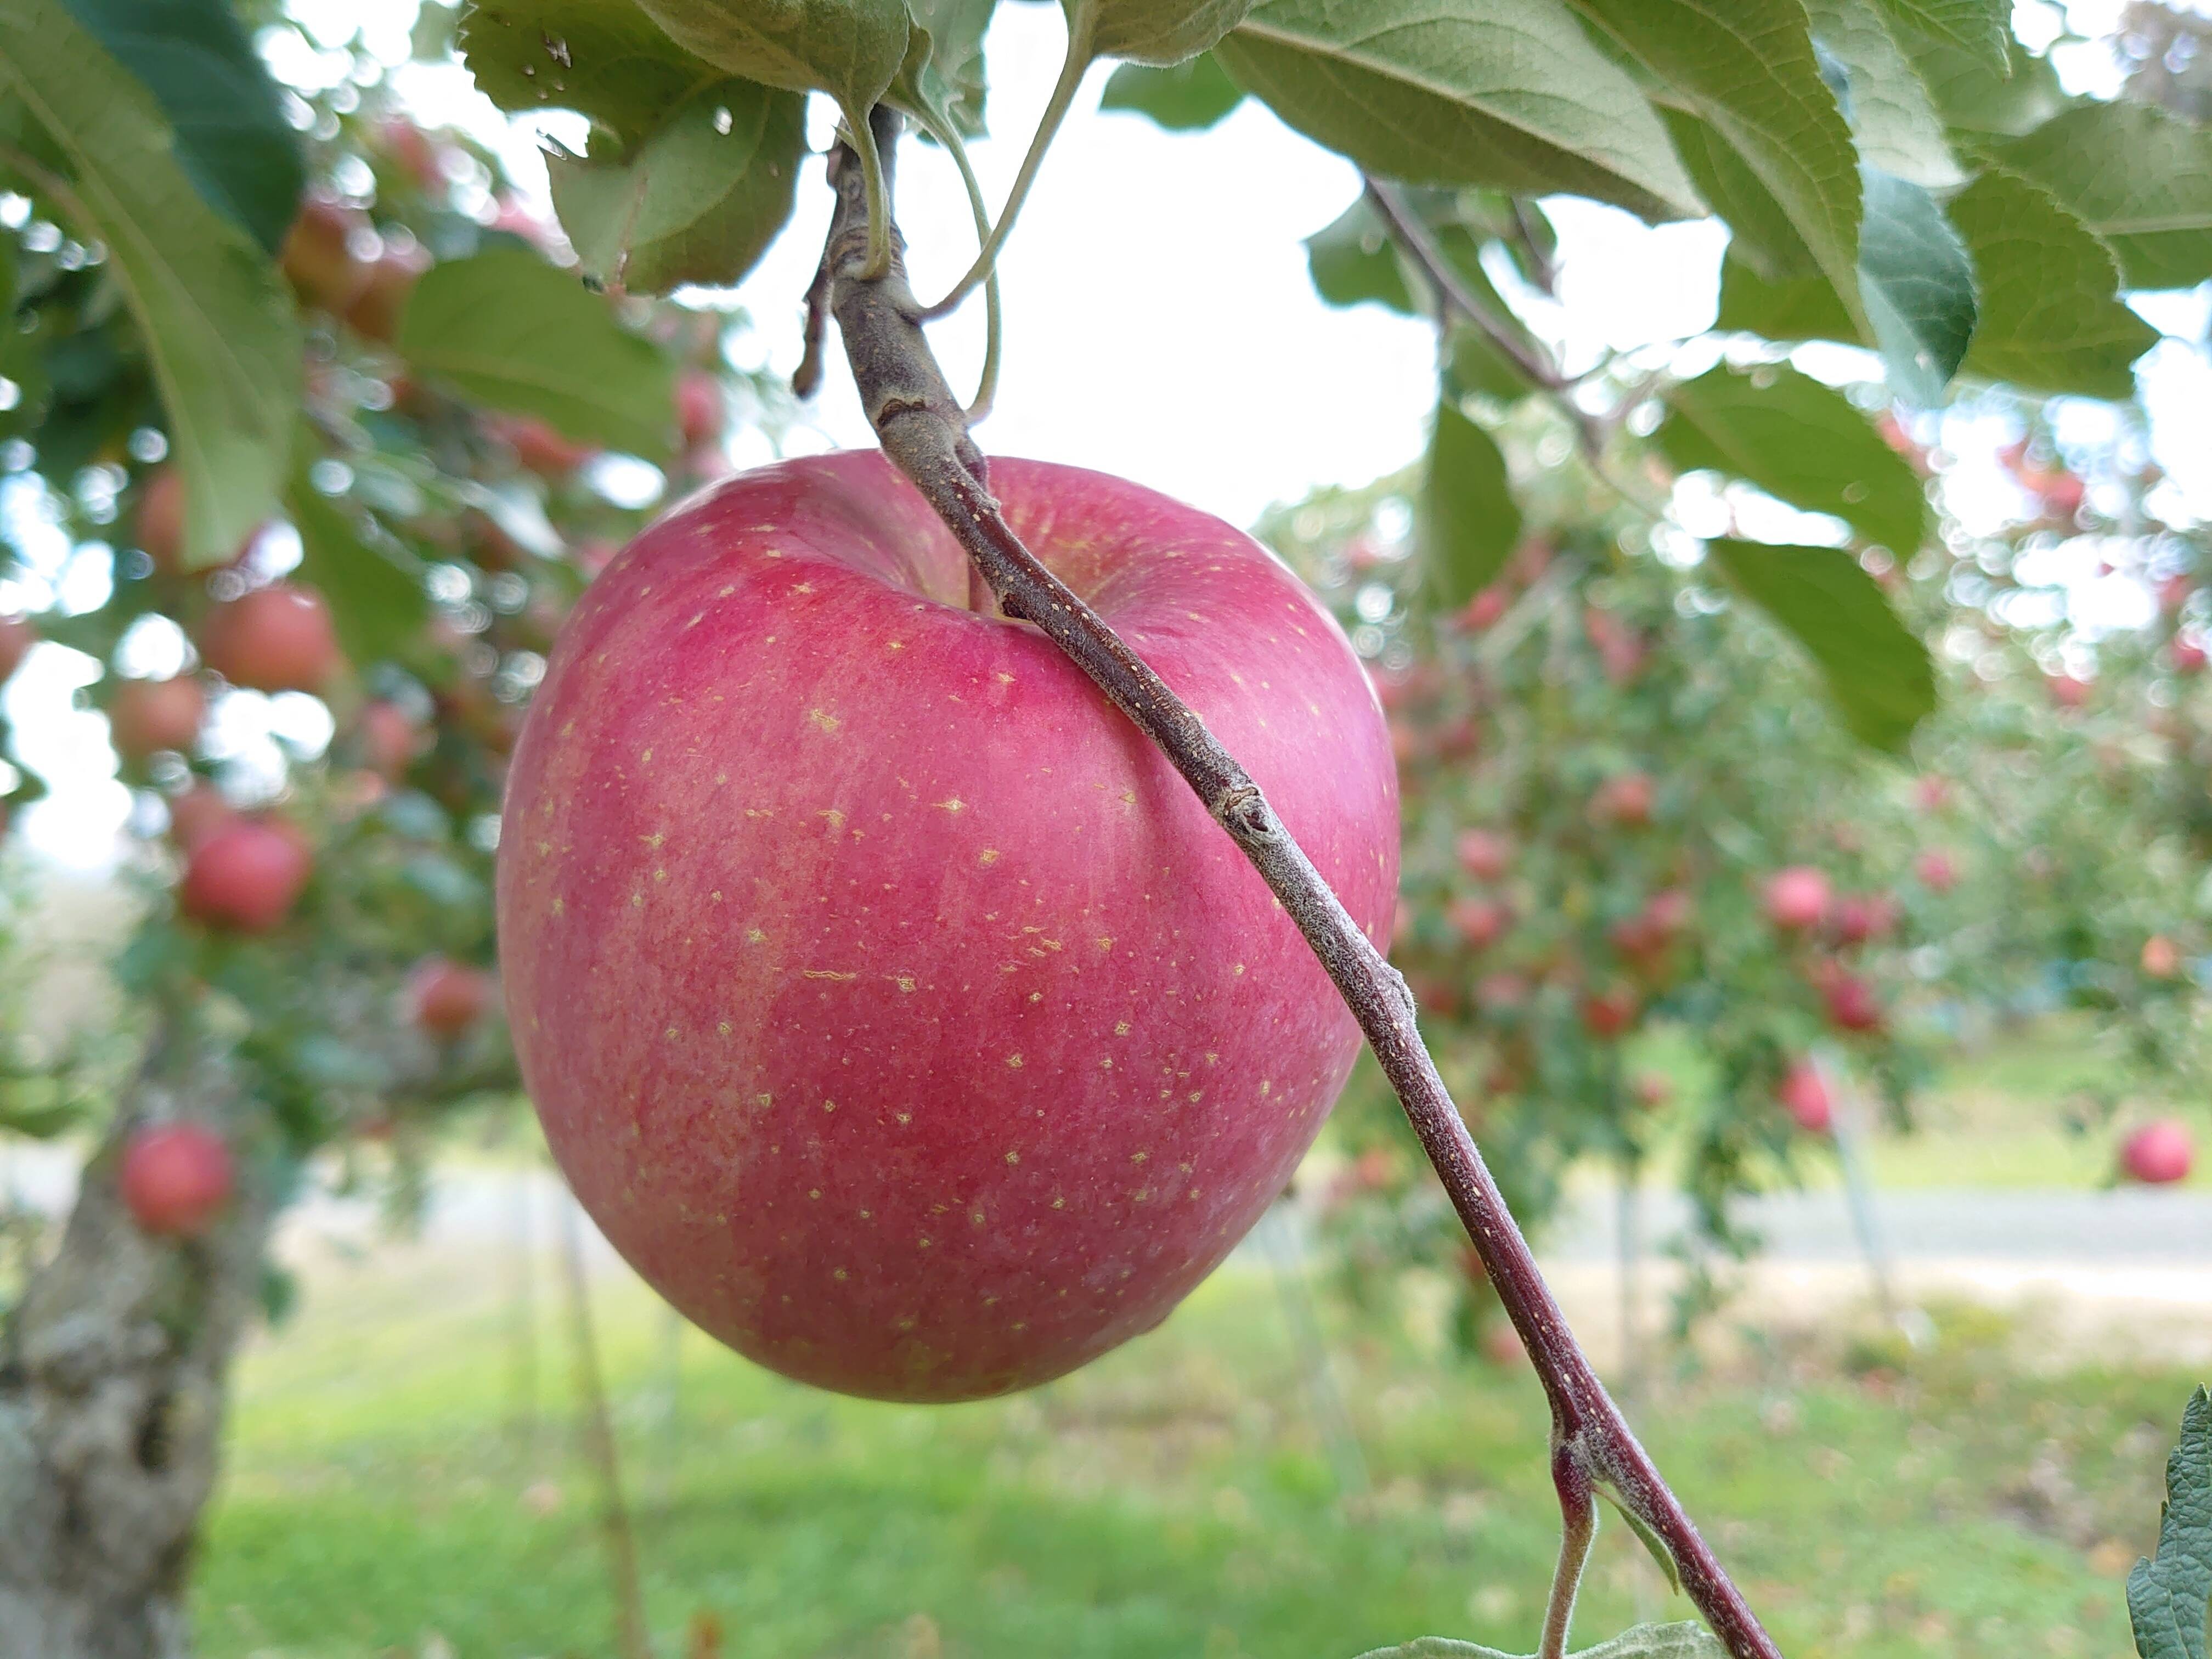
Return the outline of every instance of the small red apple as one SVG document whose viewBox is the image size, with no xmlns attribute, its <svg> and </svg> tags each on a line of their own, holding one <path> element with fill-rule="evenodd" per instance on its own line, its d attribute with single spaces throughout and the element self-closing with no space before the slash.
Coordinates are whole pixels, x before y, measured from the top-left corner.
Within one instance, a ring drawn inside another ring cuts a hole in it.
<svg viewBox="0 0 2212 1659">
<path fill-rule="evenodd" d="M 1480 950 L 1495 942 L 1511 927 L 1513 917 L 1510 908 L 1498 901 L 1471 898 L 1454 902 L 1448 913 L 1453 926 L 1468 945 Z"/>
<path fill-rule="evenodd" d="M 432 957 L 419 964 L 410 977 L 405 994 L 410 1018 L 419 1028 L 437 1036 L 452 1037 L 467 1030 L 482 1018 L 489 1003 L 493 989 L 488 975 L 477 969 L 444 957 Z"/>
<path fill-rule="evenodd" d="M 521 466 L 549 480 L 566 477 L 598 453 L 592 447 L 569 439 L 548 422 L 531 416 L 503 416 L 487 421 L 487 427 L 512 449 Z"/>
<path fill-rule="evenodd" d="M 1796 866 L 1782 868 L 1768 878 L 1763 890 L 1763 905 L 1770 923 L 1781 931 L 1802 933 L 1818 926 L 1826 916 L 1831 899 L 1831 885 L 1825 873 L 1812 866 Z"/>
<path fill-rule="evenodd" d="M 379 123 L 374 132 L 374 147 L 409 174 L 418 187 L 426 191 L 439 190 L 444 184 L 439 147 L 423 130 L 402 118 L 392 117 Z"/>
<path fill-rule="evenodd" d="M 388 343 L 396 335 L 399 316 L 428 261 L 422 255 L 388 250 L 366 270 L 360 289 L 343 310 L 343 319 L 364 338 Z"/>
<path fill-rule="evenodd" d="M 180 848 L 189 853 L 213 833 L 238 818 L 238 813 L 214 787 L 203 783 L 196 784 L 167 803 L 170 834 Z"/>
<path fill-rule="evenodd" d="M 1474 1003 L 1486 1014 L 1511 1013 L 1526 1005 L 1532 993 L 1532 988 L 1526 976 L 1510 971 L 1503 970 L 1484 975 L 1472 988 Z"/>
<path fill-rule="evenodd" d="M 353 257 L 349 246 L 353 234 L 368 227 L 366 216 L 325 197 L 311 196 L 303 201 L 279 253 L 282 268 L 303 303 L 338 316 L 357 300 L 368 277 L 368 268 Z"/>
<path fill-rule="evenodd" d="M 1478 592 L 1460 611 L 1458 618 L 1459 625 L 1468 632 L 1483 632 L 1493 626 L 1503 617 L 1510 605 L 1510 594 L 1500 586 L 1494 584 Z"/>
<path fill-rule="evenodd" d="M 141 762 L 162 750 L 188 751 L 195 743 L 206 713 L 206 694 L 198 680 L 186 675 L 161 680 L 126 679 L 118 684 L 109 707 L 111 740 L 118 755 Z"/>
<path fill-rule="evenodd" d="M 1455 843 L 1458 861 L 1463 869 L 1480 880 L 1494 881 L 1504 877 L 1511 866 L 1512 848 L 1504 837 L 1493 831 L 1476 827 L 1461 830 Z"/>
<path fill-rule="evenodd" d="M 2172 979 L 2179 974 L 2181 964 L 2180 952 L 2172 939 L 2162 934 L 2154 934 L 2147 939 L 2142 949 L 2140 961 L 2141 969 L 2146 976 L 2161 981 Z"/>
<path fill-rule="evenodd" d="M 119 1192 L 134 1221 L 144 1232 L 160 1237 L 189 1238 L 201 1235 L 230 1198 L 234 1186 L 233 1157 L 222 1138 L 202 1124 L 179 1121 L 138 1127 L 126 1138 L 118 1174 Z"/>
<path fill-rule="evenodd" d="M 1795 1124 L 1808 1133 L 1826 1134 L 1832 1127 L 1832 1102 L 1820 1071 L 1811 1060 L 1800 1060 L 1792 1064 L 1777 1087 L 1776 1097 Z"/>
<path fill-rule="evenodd" d="M 1835 901 L 1831 919 L 1833 935 L 1841 945 L 1859 945 L 1887 934 L 1896 926 L 1897 908 L 1893 900 L 1886 894 L 1842 895 Z"/>
<path fill-rule="evenodd" d="M 1346 1011 L 1282 908 L 1168 763 L 1035 627 L 970 608 L 968 562 L 920 495 L 874 450 L 793 460 L 736 477 L 691 498 L 619 554 L 569 617 L 514 752 L 497 872 L 501 971 L 518 1058 L 556 1157 L 585 1208 L 638 1272 L 702 1327 L 767 1366 L 822 1386 L 909 1401 L 993 1395 L 1058 1376 L 1158 1322 L 1235 1245 L 1289 1177 L 1348 1074 L 1358 1042 Z M 1250 769 L 1354 920 L 1380 942 L 1392 922 L 1398 841 L 1395 778 L 1381 712 L 1342 631 L 1277 560 L 1236 528 L 1130 483 L 1069 467 L 1000 459 L 989 480 L 1016 532 L 1132 642 Z"/>
<path fill-rule="evenodd" d="M 727 416 L 721 385 L 714 375 L 701 370 L 690 370 L 678 378 L 675 393 L 676 416 L 685 448 L 691 449 L 717 442 L 721 437 Z"/>
<path fill-rule="evenodd" d="M 2160 609 L 2169 613 L 2178 613 L 2185 608 L 2197 587 L 2197 577 L 2193 573 L 2183 572 L 2167 575 L 2158 584 L 2157 593 Z"/>
<path fill-rule="evenodd" d="M 2181 635 L 2173 639 L 2169 647 L 2170 659 L 2176 673 L 2193 676 L 2203 671 L 2207 663 L 2207 653 L 2204 646 L 2197 638 Z"/>
<path fill-rule="evenodd" d="M 1639 1011 L 1637 994 L 1626 987 L 1618 986 L 1585 994 L 1580 1004 L 1580 1015 L 1586 1030 L 1600 1039 L 1613 1039 L 1623 1034 L 1632 1025 Z"/>
<path fill-rule="evenodd" d="M 1590 812 L 1597 822 L 1639 828 L 1650 823 L 1656 797 L 1656 785 L 1649 775 L 1638 770 L 1615 775 L 1602 784 L 1591 798 Z"/>
<path fill-rule="evenodd" d="M 1939 894 L 1948 893 L 1955 886 L 1958 878 L 1957 865 L 1949 852 L 1941 848 L 1929 848 L 1919 854 L 1915 860 L 1915 872 L 1920 882 L 1931 891 Z"/>
<path fill-rule="evenodd" d="M 25 617 L 0 615 L 0 684 L 3 684 L 12 676 L 39 638 L 35 627 Z"/>
<path fill-rule="evenodd" d="M 319 690 L 339 667 L 340 653 L 328 608 L 319 592 L 311 587 L 278 580 L 213 608 L 202 623 L 198 646 L 207 665 L 233 684 L 267 691 Z"/>
<path fill-rule="evenodd" d="M 242 933 L 266 933 L 285 921 L 312 873 L 313 855 L 300 834 L 282 822 L 244 817 L 215 829 L 190 848 L 179 894 L 179 907 L 186 915 L 210 927 Z"/>
<path fill-rule="evenodd" d="M 2091 690 L 2087 682 L 2070 674 L 2059 673 L 2048 676 L 2045 682 L 2047 693 L 2055 705 L 2067 710 L 2080 709 L 2087 702 Z"/>
<path fill-rule="evenodd" d="M 2121 1170 L 2129 1179 L 2145 1184 L 2172 1184 L 2186 1179 L 2193 1163 L 2193 1140 L 2188 1127 L 2179 1120 L 2158 1120 L 2133 1132 L 2123 1145 L 2120 1156 Z"/>
<path fill-rule="evenodd" d="M 1847 972 L 1838 971 L 1828 976 L 1821 988 L 1830 1021 L 1840 1030 L 1856 1033 L 1869 1033 L 1881 1029 L 1884 1020 L 1882 1007 L 1872 987 L 1864 980 Z"/>
<path fill-rule="evenodd" d="M 404 775 L 422 748 L 423 733 L 404 711 L 389 701 L 376 698 L 363 704 L 356 717 L 356 736 L 362 758 L 371 770 L 390 781 Z"/>
</svg>

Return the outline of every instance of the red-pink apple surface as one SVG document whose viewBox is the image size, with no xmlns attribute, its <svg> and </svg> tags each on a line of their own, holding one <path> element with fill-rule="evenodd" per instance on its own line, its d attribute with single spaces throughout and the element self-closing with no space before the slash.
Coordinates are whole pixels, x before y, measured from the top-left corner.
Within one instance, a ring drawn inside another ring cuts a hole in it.
<svg viewBox="0 0 2212 1659">
<path fill-rule="evenodd" d="M 513 758 L 498 868 L 502 974 L 518 1057 L 556 1157 L 583 1205 L 634 1267 L 703 1329 L 781 1373 L 865 1396 L 946 1401 L 997 1395 L 1056 1376 L 1158 1323 L 1239 1240 L 1286 1181 L 1344 1083 L 1358 1043 L 1352 1021 L 1285 913 L 1169 765 L 1036 628 L 969 608 L 968 566 L 950 535 L 881 455 L 870 451 L 791 461 L 730 479 L 651 528 L 614 560 L 568 620 Z M 1004 459 L 989 474 L 1015 530 L 1190 702 L 1253 774 L 1357 923 L 1380 946 L 1392 924 L 1398 847 L 1395 778 L 1382 710 L 1342 633 L 1280 563 L 1231 526 L 1130 483 L 1073 468 Z"/>
<path fill-rule="evenodd" d="M 454 1037 L 479 1021 L 490 1001 L 493 988 L 487 974 L 445 957 L 426 958 L 410 975 L 404 1000 L 410 1018 L 419 1028 L 434 1036 Z"/>
<path fill-rule="evenodd" d="M 1764 906 L 1771 924 L 1784 931 L 1802 932 L 1819 925 L 1828 909 L 1832 891 L 1826 876 L 1818 869 L 1807 866 L 1788 866 L 1771 874 L 1764 888 Z"/>
<path fill-rule="evenodd" d="M 2171 1119 L 2155 1121 L 2134 1131 L 2124 1142 L 2121 1152 L 2121 1167 L 2127 1178 L 2147 1184 L 2172 1184 L 2185 1179 L 2191 1170 L 2193 1154 L 2192 1137 L 2185 1123 Z"/>
<path fill-rule="evenodd" d="M 1824 1079 L 1818 1067 L 1808 1059 L 1793 1063 L 1776 1090 L 1777 1097 L 1794 1122 L 1808 1133 L 1826 1133 L 1832 1126 L 1832 1103 Z"/>
<path fill-rule="evenodd" d="M 212 1130 L 197 1122 L 177 1121 L 138 1127 L 126 1139 L 118 1176 L 119 1189 L 126 1206 L 141 1230 L 158 1236 L 187 1237 L 201 1233 L 231 1196 L 234 1164 L 225 1141 Z"/>
<path fill-rule="evenodd" d="M 281 925 L 312 875 L 313 855 L 299 832 L 280 821 L 240 817 L 213 830 L 189 847 L 179 896 L 179 908 L 188 917 L 210 927 L 239 933 L 266 933 Z"/>
<path fill-rule="evenodd" d="M 328 605 L 317 588 L 278 580 L 212 607 L 201 623 L 198 643 L 207 665 L 233 684 L 265 691 L 319 690 L 340 665 L 341 655 Z"/>
</svg>

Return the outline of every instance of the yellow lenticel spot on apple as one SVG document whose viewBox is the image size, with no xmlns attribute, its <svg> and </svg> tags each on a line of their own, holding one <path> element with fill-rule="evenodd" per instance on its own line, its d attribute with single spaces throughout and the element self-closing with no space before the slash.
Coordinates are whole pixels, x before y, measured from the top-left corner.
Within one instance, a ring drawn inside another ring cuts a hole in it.
<svg viewBox="0 0 2212 1659">
<path fill-rule="evenodd" d="M 1128 1022 L 1125 1021 L 1117 1022 L 1114 1029 L 1114 1034 L 1117 1036 L 1125 1036 L 1130 1033 L 1131 1027 Z"/>
<path fill-rule="evenodd" d="M 978 863 L 987 866 L 994 864 L 1002 855 L 999 849 L 986 848 L 978 854 Z"/>
<path fill-rule="evenodd" d="M 955 797 L 934 804 L 939 809 L 955 813 L 963 811 L 966 804 L 958 798 Z"/>
<path fill-rule="evenodd" d="M 1132 1154 L 1130 1162 L 1136 1164 L 1141 1164 L 1147 1161 L 1149 1155 L 1148 1152 L 1140 1150 Z"/>
<path fill-rule="evenodd" d="M 1051 1201 L 1050 1207 L 1055 1211 L 1065 1209 L 1066 1202 L 1063 1197 L 1055 1196 Z"/>
<path fill-rule="evenodd" d="M 1009 1069 L 1020 1069 L 1024 1064 L 1024 1058 L 1018 1051 L 1007 1055 L 1005 1063 Z"/>
<path fill-rule="evenodd" d="M 807 717 L 810 722 L 827 734 L 836 734 L 842 723 L 838 718 L 819 708 L 809 709 Z"/>
<path fill-rule="evenodd" d="M 910 1112 L 901 1111 L 894 1115 L 896 1121 L 902 1125 L 910 1124 L 912 1115 Z"/>
<path fill-rule="evenodd" d="M 1005 1162 L 1010 1165 L 1018 1165 L 1021 1160 L 1018 1151 L 1009 1150 L 1005 1155 Z"/>
<path fill-rule="evenodd" d="M 833 1270 L 833 1279 L 839 1282 L 846 1282 L 849 1277 L 848 1272 L 845 1268 L 840 1267 Z"/>
<path fill-rule="evenodd" d="M 757 927 L 751 927 L 747 930 L 746 937 L 748 943 L 759 944 L 766 942 L 768 937 L 764 931 Z"/>
<path fill-rule="evenodd" d="M 732 1032 L 732 1027 L 730 1022 L 726 1020 L 718 1022 L 717 1026 L 718 1034 L 724 1036 L 729 1036 Z"/>
</svg>

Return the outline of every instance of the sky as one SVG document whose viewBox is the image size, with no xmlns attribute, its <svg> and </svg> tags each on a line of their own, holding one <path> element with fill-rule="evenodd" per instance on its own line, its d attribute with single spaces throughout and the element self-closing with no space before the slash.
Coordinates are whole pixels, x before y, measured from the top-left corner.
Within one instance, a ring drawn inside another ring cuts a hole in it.
<svg viewBox="0 0 2212 1659">
<path fill-rule="evenodd" d="M 988 451 L 1084 465 L 1135 479 L 1242 524 L 1322 484 L 1363 484 L 1419 455 L 1436 392 L 1432 328 L 1374 305 L 1331 308 L 1312 291 L 1301 240 L 1334 218 L 1359 190 L 1352 165 L 1294 134 L 1252 100 L 1204 134 L 1166 134 L 1139 116 L 1097 110 L 1105 66 L 1093 68 L 1000 264 L 1006 300 L 1006 362 L 995 412 L 978 434 Z M 1695 333 L 1712 320 L 1725 232 L 1713 222 L 1649 228 L 1620 210 L 1564 198 L 1549 204 L 1564 250 L 1561 302 L 1523 306 L 1571 370 L 1607 348 L 1626 350 Z M 112 862 L 129 805 L 95 716 L 68 707 L 93 666 L 74 653 L 41 647 L 6 692 L 19 748 L 40 763 L 56 793 L 23 815 L 23 836 L 43 858 L 91 869 Z M 2158 457 L 2174 477 L 2169 513 L 2212 519 L 2212 368 L 2201 349 L 2212 308 L 2210 284 L 2191 295 L 2141 297 L 2137 308 L 2177 338 L 2148 357 L 2142 377 Z M 1058 69 L 1066 33 L 1057 5 L 1000 5 L 989 40 L 991 137 L 970 148 L 988 199 L 1002 201 Z M 817 259 L 830 202 L 817 159 L 801 177 L 795 221 L 733 295 L 698 296 L 702 303 L 743 305 L 756 326 L 739 338 L 744 366 L 787 374 L 799 356 L 799 301 Z M 916 292 L 933 300 L 965 269 L 975 252 L 970 214 L 950 161 L 932 146 L 902 145 L 899 196 Z M 581 148 L 580 124 L 561 114 L 508 121 L 477 94 L 463 69 L 407 66 L 398 83 L 426 122 L 459 125 L 497 149 L 550 219 L 538 152 L 543 131 Z M 389 0 L 291 0 L 309 39 L 284 52 L 280 72 L 298 81 L 343 72 L 339 54 L 316 54 L 365 23 L 378 55 L 400 63 L 414 7 Z M 841 358 L 833 358 L 824 392 L 785 442 L 796 450 L 871 441 Z M 327 718 L 282 699 L 234 710 L 226 740 L 273 763 L 264 730 L 273 723 L 312 746 L 327 737 Z M 982 348 L 981 296 L 932 332 L 956 389 L 972 386 Z M 2059 47 L 2053 58 L 2075 90 L 2117 90 L 2108 54 L 2095 45 Z M 1831 380 L 1869 374 L 1863 355 L 1832 346 L 1801 351 L 1799 366 Z M 1961 480 L 1965 508 L 1996 517 L 2017 503 L 2003 479 Z M 2120 0 L 2076 0 L 2068 15 L 2078 33 L 2112 27 Z M 2042 0 L 2026 0 L 2016 15 L 2025 39 L 2051 39 L 2061 15 Z M 1 494 L 0 511 L 58 573 L 64 556 Z M 2085 574 L 2081 601 L 2124 623 L 2136 595 L 2100 592 Z M 2109 410 L 2085 403 L 2066 413 L 2084 438 L 2110 423 Z M 765 438 L 738 436 L 739 462 L 769 459 Z M 825 100 L 813 100 L 816 147 L 831 132 Z"/>
</svg>

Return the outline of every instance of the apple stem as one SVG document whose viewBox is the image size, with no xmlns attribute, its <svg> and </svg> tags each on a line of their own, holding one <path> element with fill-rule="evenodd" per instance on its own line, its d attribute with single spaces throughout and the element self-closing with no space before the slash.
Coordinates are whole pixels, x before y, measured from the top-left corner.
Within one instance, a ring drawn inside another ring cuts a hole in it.
<svg viewBox="0 0 2212 1659">
<path fill-rule="evenodd" d="M 886 454 L 914 483 L 960 543 L 1008 616 L 1036 624 L 1164 753 L 1270 886 L 1343 996 L 1406 1111 L 1542 1382 L 1552 1410 L 1554 1479 L 1559 1480 L 1566 1537 L 1559 1572 L 1578 1583 L 1590 1520 L 1575 1494 L 1603 1492 L 1670 1558 L 1681 1584 L 1733 1659 L 1781 1659 L 1778 1650 L 1637 1440 L 1577 1342 L 1421 1040 L 1407 985 L 1346 910 L 1247 773 L 1164 682 L 1092 611 L 1037 560 L 1009 526 L 988 486 L 986 465 L 924 336 L 893 227 L 891 268 L 880 281 L 865 277 L 869 209 L 857 156 L 842 145 L 831 156 L 830 179 L 838 198 L 823 259 L 828 311 L 837 320 L 864 408 Z M 880 106 L 872 118 L 887 193 L 900 117 Z M 1565 1595 L 1555 1587 L 1552 1603 L 1564 1631 Z"/>
</svg>

